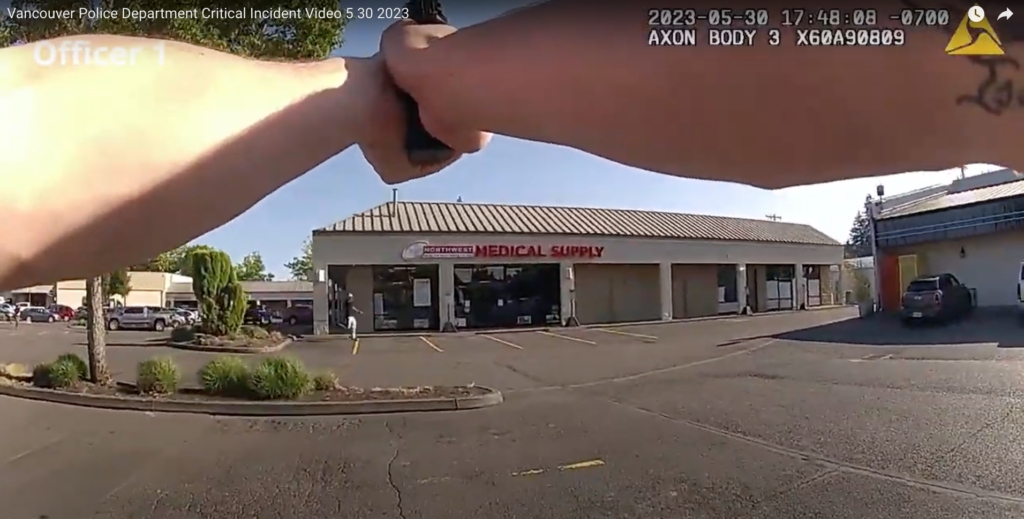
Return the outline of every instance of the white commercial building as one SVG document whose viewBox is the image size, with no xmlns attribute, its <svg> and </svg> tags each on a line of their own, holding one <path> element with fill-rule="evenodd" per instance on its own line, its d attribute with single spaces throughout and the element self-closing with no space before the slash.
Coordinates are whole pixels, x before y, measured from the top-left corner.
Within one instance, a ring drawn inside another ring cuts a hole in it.
<svg viewBox="0 0 1024 519">
<path fill-rule="evenodd" d="M 713 216 L 629 210 L 443 203 L 390 202 L 313 232 L 315 333 L 326 333 L 344 317 L 341 303 L 347 293 L 353 294 L 355 306 L 371 319 L 363 326 L 377 330 L 426 330 L 564 324 L 663 320 L 738 312 L 745 306 L 756 312 L 832 303 L 834 290 L 831 267 L 842 262 L 843 248 L 839 243 L 808 225 Z"/>
</svg>

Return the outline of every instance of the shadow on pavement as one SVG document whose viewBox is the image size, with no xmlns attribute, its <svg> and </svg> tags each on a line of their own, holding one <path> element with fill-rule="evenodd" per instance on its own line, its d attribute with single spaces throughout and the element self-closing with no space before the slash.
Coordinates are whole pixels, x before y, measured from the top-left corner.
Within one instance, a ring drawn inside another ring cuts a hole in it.
<svg viewBox="0 0 1024 519">
<path fill-rule="evenodd" d="M 779 339 L 793 341 L 846 344 L 883 345 L 927 345 L 997 343 L 1000 348 L 1024 347 L 1024 331 L 1016 313 L 1001 310 L 979 310 L 963 319 L 942 323 L 905 324 L 895 315 L 881 314 L 866 318 L 854 318 L 775 335 Z"/>
<path fill-rule="evenodd" d="M 136 339 L 108 338 L 106 342 L 106 346 L 111 347 L 157 347 L 166 346 L 169 337 L 164 336 L 158 337 L 140 338 Z M 88 342 L 83 340 L 73 343 L 77 346 L 88 346 Z"/>
</svg>

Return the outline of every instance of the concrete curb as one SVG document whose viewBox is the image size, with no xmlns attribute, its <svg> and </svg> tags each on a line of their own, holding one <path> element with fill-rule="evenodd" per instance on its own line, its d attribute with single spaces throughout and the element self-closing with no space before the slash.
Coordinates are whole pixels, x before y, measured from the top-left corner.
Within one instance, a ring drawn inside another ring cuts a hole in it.
<svg viewBox="0 0 1024 519">
<path fill-rule="evenodd" d="M 239 401 L 181 401 L 139 397 L 117 397 L 94 395 L 11 385 L 0 385 L 0 395 L 17 398 L 99 409 L 171 413 L 184 413 L 229 416 L 264 417 L 345 415 L 467 410 L 494 406 L 503 403 L 503 395 L 497 390 L 480 386 L 489 393 L 483 395 L 460 398 L 406 399 L 402 400 L 377 400 L 346 402 L 261 402 Z"/>
<path fill-rule="evenodd" d="M 292 343 L 293 339 L 289 338 L 274 346 L 259 348 L 233 347 L 223 347 L 198 345 L 187 343 L 173 342 L 169 341 L 163 344 L 169 347 L 179 349 L 193 351 L 215 353 L 257 354 L 279 352 Z"/>
</svg>

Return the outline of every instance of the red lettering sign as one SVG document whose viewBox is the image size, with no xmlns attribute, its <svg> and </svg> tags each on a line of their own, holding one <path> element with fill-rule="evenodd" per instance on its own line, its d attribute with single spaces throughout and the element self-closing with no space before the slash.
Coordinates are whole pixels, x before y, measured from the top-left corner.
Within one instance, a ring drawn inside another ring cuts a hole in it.
<svg viewBox="0 0 1024 519">
<path fill-rule="evenodd" d="M 488 258 L 569 258 L 596 259 L 602 257 L 605 248 L 597 246 L 565 245 L 554 245 L 547 248 L 537 245 L 506 245 L 493 244 L 489 245 L 475 245 L 475 257 Z"/>
<path fill-rule="evenodd" d="M 411 260 L 420 258 L 427 259 L 486 258 L 534 258 L 597 259 L 602 257 L 605 248 L 598 246 L 576 245 L 555 245 L 547 247 L 539 245 L 513 245 L 499 244 L 477 245 L 430 245 L 423 242 L 418 242 L 409 246 L 402 254 L 403 258 Z"/>
</svg>

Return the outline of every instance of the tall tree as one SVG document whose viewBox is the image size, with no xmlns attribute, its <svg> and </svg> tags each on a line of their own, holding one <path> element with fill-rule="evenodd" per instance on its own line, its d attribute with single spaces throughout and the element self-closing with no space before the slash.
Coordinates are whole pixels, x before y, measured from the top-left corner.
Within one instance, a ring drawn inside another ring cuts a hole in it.
<svg viewBox="0 0 1024 519">
<path fill-rule="evenodd" d="M 106 327 L 104 310 L 105 306 L 105 297 L 103 291 L 102 277 L 95 277 L 86 280 L 86 306 L 88 311 L 87 322 L 87 334 L 89 375 L 90 381 L 96 384 L 106 385 L 111 383 L 111 376 L 106 362 L 105 351 Z"/>
<path fill-rule="evenodd" d="M 177 273 L 186 276 L 192 277 L 194 274 L 194 269 L 192 263 L 192 255 L 197 252 L 204 251 L 213 251 L 218 250 L 206 245 L 187 245 L 175 249 L 175 253 L 178 266 Z"/>
<path fill-rule="evenodd" d="M 201 250 L 215 250 L 211 247 L 206 245 L 183 245 L 169 251 L 162 253 L 156 257 L 142 263 L 131 266 L 128 270 L 133 271 L 164 272 L 169 273 L 180 274 L 188 276 L 192 276 L 192 267 L 190 263 L 190 253 Z"/>
<path fill-rule="evenodd" d="M 180 261 L 177 253 L 180 248 L 159 254 L 157 257 L 149 259 L 145 262 L 133 265 L 127 268 L 129 271 L 142 272 L 155 272 L 178 273 L 180 266 Z"/>
<path fill-rule="evenodd" d="M 854 219 L 850 232 L 849 237 L 844 247 L 844 253 L 847 258 L 855 258 L 864 257 L 872 255 L 872 246 L 871 241 L 872 237 L 871 220 L 868 216 L 866 209 L 858 212 Z M 869 203 L 873 200 L 869 194 L 865 202 Z"/>
<path fill-rule="evenodd" d="M 102 277 L 102 290 L 104 297 L 108 303 L 113 296 L 120 296 L 124 302 L 131 290 L 130 278 L 127 269 L 119 269 Z"/>
<path fill-rule="evenodd" d="M 144 19 L 110 18 L 91 19 L 87 17 L 28 19 L 0 16 L 0 46 L 34 42 L 51 38 L 90 33 L 99 33 L 154 37 L 185 42 L 257 59 L 294 60 L 324 59 L 341 44 L 346 19 L 321 16 L 304 16 L 292 18 L 224 18 L 203 17 L 177 18 L 157 17 Z M 170 10 L 192 9 L 203 6 L 193 0 L 11 0 L 10 8 L 20 10 L 38 9 L 47 11 L 72 10 L 76 12 L 82 7 L 98 7 L 103 9 Z M 103 279 L 101 275 L 87 280 L 88 306 L 88 333 L 90 373 L 93 382 L 109 383 L 109 372 L 105 363 L 105 326 L 103 312 Z M 229 0 L 228 5 L 221 4 L 216 7 L 234 8 L 249 7 L 256 11 L 271 13 L 276 9 L 296 9 L 305 13 L 307 9 L 326 9 L 332 11 L 339 9 L 338 0 L 252 0 L 244 2 Z"/>
<path fill-rule="evenodd" d="M 284 265 L 290 272 L 293 280 L 313 281 L 313 267 L 311 247 L 311 239 L 306 239 L 303 243 L 300 255 L 295 257 Z"/>
<path fill-rule="evenodd" d="M 274 275 L 270 273 L 266 272 L 266 268 L 261 256 L 258 252 L 252 252 L 244 257 L 239 264 L 235 265 L 235 271 L 238 281 L 273 281 Z"/>
</svg>

